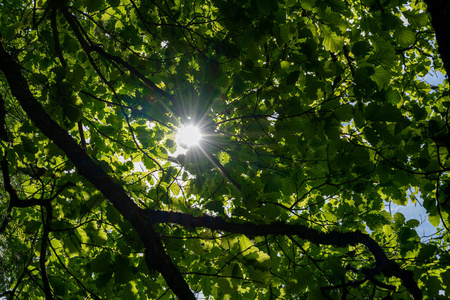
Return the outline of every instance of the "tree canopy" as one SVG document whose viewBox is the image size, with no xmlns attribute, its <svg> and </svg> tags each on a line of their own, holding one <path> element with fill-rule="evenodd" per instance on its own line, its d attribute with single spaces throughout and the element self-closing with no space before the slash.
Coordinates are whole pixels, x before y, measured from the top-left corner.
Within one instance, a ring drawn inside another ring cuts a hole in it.
<svg viewBox="0 0 450 300">
<path fill-rule="evenodd" d="M 450 70 L 450 40 L 448 36 L 450 3 L 444 0 L 110 0 L 18 0 L 0 2 L 0 157 L 1 163 L 0 216 L 0 295 L 9 299 L 195 299 L 199 294 L 211 299 L 433 299 L 450 297 L 450 261 L 448 228 L 450 221 L 450 100 L 448 79 L 431 84 L 423 77 Z M 415 229 L 425 220 L 389 211 L 390 203 L 401 206 L 415 204 L 426 209 L 426 219 L 436 230 L 424 236 Z M 188 147 L 178 142 L 177 129 L 195 125 L 202 135 L 199 144 Z"/>
</svg>

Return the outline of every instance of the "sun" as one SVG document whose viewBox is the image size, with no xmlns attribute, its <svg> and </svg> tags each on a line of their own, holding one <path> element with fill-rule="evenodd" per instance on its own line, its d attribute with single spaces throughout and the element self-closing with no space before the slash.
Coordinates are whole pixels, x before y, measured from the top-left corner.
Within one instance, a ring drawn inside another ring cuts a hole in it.
<svg viewBox="0 0 450 300">
<path fill-rule="evenodd" d="M 201 132 L 197 126 L 191 125 L 185 125 L 187 126 L 182 126 L 177 132 L 176 139 L 177 145 L 182 147 L 185 148 L 190 148 L 196 146 L 198 146 L 202 138 L 202 136 Z"/>
</svg>

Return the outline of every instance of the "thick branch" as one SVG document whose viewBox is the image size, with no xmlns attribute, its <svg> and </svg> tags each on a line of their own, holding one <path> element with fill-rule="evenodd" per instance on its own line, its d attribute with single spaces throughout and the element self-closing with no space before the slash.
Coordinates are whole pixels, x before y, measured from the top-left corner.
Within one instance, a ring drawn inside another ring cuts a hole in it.
<svg viewBox="0 0 450 300">
<path fill-rule="evenodd" d="M 448 36 L 448 30 L 450 27 L 450 1 L 446 0 L 424 0 L 428 7 L 428 12 L 431 16 L 432 25 L 435 31 L 438 47 L 438 51 L 444 64 L 444 68 L 446 69 L 448 75 L 450 71 L 450 39 Z"/>
<path fill-rule="evenodd" d="M 8 215 L 14 206 L 14 203 L 19 201 L 19 199 L 15 190 L 12 186 L 11 183 L 10 176 L 7 159 L 6 158 L 6 152 L 5 155 L 2 159 L 0 163 L 3 178 L 5 191 L 9 194 L 10 199 L 10 203 L 8 209 Z"/>
<path fill-rule="evenodd" d="M 0 68 L 3 72 L 10 86 L 12 94 L 16 97 L 23 109 L 38 128 L 62 150 L 77 168 L 80 174 L 96 187 L 115 207 L 122 215 L 125 219 L 129 221 L 137 231 L 146 248 L 148 256 L 147 262 L 150 268 L 155 269 L 160 272 L 165 279 L 168 285 L 177 296 L 182 299 L 196 299 L 186 282 L 165 251 L 161 240 L 152 228 L 145 228 L 145 220 L 142 209 L 130 198 L 122 187 L 114 182 L 103 169 L 94 162 L 69 134 L 60 127 L 47 113 L 39 103 L 33 96 L 26 80 L 20 71 L 21 67 L 12 58 L 6 51 L 0 42 Z"/>
<path fill-rule="evenodd" d="M 246 222 L 231 220 L 226 220 L 220 217 L 210 216 L 195 217 L 191 215 L 177 212 L 173 212 L 152 210 L 147 211 L 149 225 L 159 223 L 168 223 L 177 224 L 188 227 L 201 227 L 233 233 L 243 234 L 249 236 L 258 236 L 279 235 L 296 236 L 318 245 L 329 245 L 343 247 L 351 245 L 363 244 L 367 247 L 374 257 L 376 261 L 376 265 L 375 269 L 365 270 L 365 273 L 370 276 L 382 273 L 386 276 L 394 276 L 401 279 L 404 285 L 415 299 L 422 299 L 422 295 L 421 291 L 414 280 L 413 273 L 409 271 L 401 269 L 399 265 L 388 258 L 381 247 L 370 236 L 359 231 L 349 232 L 322 232 L 302 225 L 294 224 L 275 223 L 258 225 L 250 222 Z"/>
</svg>

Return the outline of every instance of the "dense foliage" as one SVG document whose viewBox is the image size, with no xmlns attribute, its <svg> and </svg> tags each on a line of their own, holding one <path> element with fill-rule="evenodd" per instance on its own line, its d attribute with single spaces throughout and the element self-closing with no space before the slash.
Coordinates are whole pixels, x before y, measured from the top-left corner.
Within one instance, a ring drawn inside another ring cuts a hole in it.
<svg viewBox="0 0 450 300">
<path fill-rule="evenodd" d="M 450 297 L 449 215 L 450 211 L 450 103 L 448 79 L 432 86 L 423 77 L 438 70 L 445 75 L 449 62 L 437 50 L 448 42 L 438 34 L 440 18 L 421 0 L 185 0 L 17 0 L 0 2 L 0 136 L 1 140 L 0 243 L 0 295 L 12 299 L 81 299 L 194 299 L 196 293 L 215 299 L 431 299 Z M 423 205 L 436 231 L 422 237 L 415 229 L 422 222 L 388 210 L 387 203 Z M 204 134 L 200 144 L 177 156 L 176 130 L 184 124 L 197 124 Z M 450 5 L 445 1 L 429 0 L 430 7 L 439 4 L 438 10 L 449 16 Z"/>
</svg>

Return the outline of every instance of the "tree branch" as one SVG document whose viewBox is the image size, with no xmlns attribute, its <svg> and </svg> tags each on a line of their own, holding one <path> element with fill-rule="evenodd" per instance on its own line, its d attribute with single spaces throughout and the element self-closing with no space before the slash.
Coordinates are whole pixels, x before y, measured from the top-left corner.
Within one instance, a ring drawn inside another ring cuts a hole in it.
<svg viewBox="0 0 450 300">
<path fill-rule="evenodd" d="M 299 224 L 287 224 L 278 222 L 260 225 L 231 219 L 227 220 L 221 217 L 204 215 L 200 217 L 195 217 L 191 215 L 177 212 L 173 212 L 153 210 L 147 210 L 149 226 L 159 223 L 168 223 L 177 224 L 187 227 L 201 227 L 233 233 L 243 234 L 251 237 L 258 236 L 278 235 L 295 236 L 309 241 L 318 245 L 329 245 L 341 247 L 354 246 L 358 244 L 362 244 L 366 246 L 375 258 L 376 264 L 374 269 L 363 270 L 366 276 L 372 276 L 383 273 L 384 275 L 389 277 L 394 276 L 401 279 L 403 284 L 411 294 L 415 300 L 422 300 L 422 293 L 414 279 L 412 271 L 402 270 L 397 263 L 389 259 L 377 242 L 368 235 L 359 231 L 349 232 L 340 232 L 334 231 L 325 233 Z"/>
<path fill-rule="evenodd" d="M 234 185 L 240 192 L 241 190 L 241 185 L 234 179 L 220 162 L 209 150 L 205 148 L 200 146 L 201 150 L 205 153 L 211 162 L 217 167 L 218 167 L 222 174 L 226 177 L 228 181 Z"/>
<path fill-rule="evenodd" d="M 431 17 L 431 22 L 433 27 L 435 31 L 437 43 L 437 47 L 445 68 L 447 72 L 447 77 L 450 71 L 450 40 L 448 37 L 448 28 L 450 28 L 450 1 L 446 0 L 424 0 L 427 5 L 427 10 Z"/>
<path fill-rule="evenodd" d="M 56 16 L 57 18 L 57 11 L 56 7 L 52 7 L 51 12 L 51 24 L 52 32 L 55 43 L 55 51 L 60 61 L 62 66 L 66 68 L 67 64 L 62 53 L 60 44 L 58 30 Z"/>
<path fill-rule="evenodd" d="M 41 242 L 40 255 L 39 260 L 40 268 L 40 272 L 42 279 L 43 283 L 44 291 L 46 298 L 50 300 L 53 299 L 53 294 L 50 285 L 46 265 L 46 260 L 47 248 L 49 240 L 48 240 L 52 218 L 52 207 L 50 203 L 44 207 L 46 207 L 43 234 Z"/>
<path fill-rule="evenodd" d="M 6 142 L 9 142 L 9 139 L 7 131 L 6 120 L 6 109 L 4 100 L 1 94 L 0 95 L 0 139 Z"/>
</svg>

